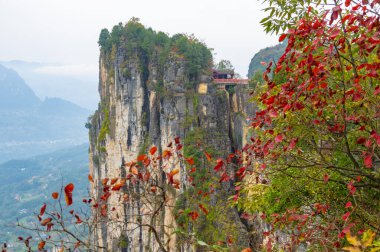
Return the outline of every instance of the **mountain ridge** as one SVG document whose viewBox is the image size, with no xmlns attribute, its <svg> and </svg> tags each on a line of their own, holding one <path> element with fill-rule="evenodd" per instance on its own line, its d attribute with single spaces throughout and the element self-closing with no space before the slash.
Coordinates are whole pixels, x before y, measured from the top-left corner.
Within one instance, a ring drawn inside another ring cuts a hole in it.
<svg viewBox="0 0 380 252">
<path fill-rule="evenodd" d="M 42 101 L 36 96 L 34 92 L 20 76 L 17 72 L 0 65 L 0 162 L 21 157 L 28 157 L 52 151 L 75 144 L 88 143 L 87 130 L 84 126 L 91 111 L 81 107 L 73 103 L 60 98 L 46 98 Z"/>
</svg>

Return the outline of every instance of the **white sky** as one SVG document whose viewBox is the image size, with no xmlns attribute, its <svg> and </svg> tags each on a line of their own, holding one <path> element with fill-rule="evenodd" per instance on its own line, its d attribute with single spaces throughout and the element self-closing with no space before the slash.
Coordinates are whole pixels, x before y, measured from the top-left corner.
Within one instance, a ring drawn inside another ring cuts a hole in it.
<svg viewBox="0 0 380 252">
<path fill-rule="evenodd" d="M 177 0 L 0 0 L 0 61 L 14 60 L 16 59 L 28 61 L 59 63 L 69 66 L 65 69 L 65 74 L 72 69 L 74 75 L 84 71 L 86 75 L 90 70 L 92 74 L 97 75 L 98 53 L 98 47 L 97 43 L 100 30 L 105 27 L 111 30 L 113 25 L 121 21 L 126 22 L 132 17 L 138 17 L 145 26 L 171 34 L 180 33 L 194 34 L 198 38 L 206 43 L 210 48 L 214 48 L 215 60 L 226 59 L 230 60 L 238 72 L 244 77 L 247 73 L 250 60 L 256 52 L 265 47 L 277 44 L 277 37 L 266 35 L 258 22 L 263 18 L 261 0 L 189 0 L 185 1 Z"/>
</svg>

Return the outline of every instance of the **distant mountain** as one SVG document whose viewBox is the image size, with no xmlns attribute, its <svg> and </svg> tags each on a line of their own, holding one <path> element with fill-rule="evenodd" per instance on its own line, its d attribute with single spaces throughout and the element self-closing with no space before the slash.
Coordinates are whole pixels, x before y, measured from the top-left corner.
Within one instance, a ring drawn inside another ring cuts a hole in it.
<svg viewBox="0 0 380 252">
<path fill-rule="evenodd" d="M 0 109 L 2 110 L 13 109 L 32 109 L 36 107 L 40 102 L 39 98 L 37 97 L 29 86 L 27 86 L 23 79 L 14 71 L 6 68 L 0 65 Z"/>
<path fill-rule="evenodd" d="M 98 77 L 98 71 L 97 66 L 77 65 L 67 65 L 48 63 L 29 62 L 18 60 L 11 61 L 0 61 L 0 64 L 8 68 L 15 70 L 28 84 L 34 91 L 39 98 L 50 97 L 58 97 L 73 102 L 87 109 L 96 110 L 99 98 L 97 89 Z"/>
<path fill-rule="evenodd" d="M 264 72 L 266 68 L 266 67 L 261 64 L 261 62 L 265 62 L 270 63 L 268 62 L 273 61 L 277 62 L 284 52 L 287 45 L 287 41 L 282 43 L 275 46 L 265 48 L 261 50 L 257 53 L 254 56 L 251 60 L 250 65 L 249 63 L 249 68 L 247 76 L 251 78 L 254 76 L 255 72 L 259 71 Z"/>
<path fill-rule="evenodd" d="M 0 185 L 0 218 L 0 243 L 7 242 L 12 242 L 16 240 L 18 236 L 27 235 L 26 231 L 15 228 L 16 219 L 25 222 L 36 219 L 35 214 L 44 202 L 52 202 L 51 193 L 55 191 L 60 192 L 61 186 L 72 182 L 75 186 L 74 193 L 74 201 L 80 201 L 87 195 L 88 178 L 88 144 L 83 145 L 77 146 L 47 154 L 26 159 L 14 160 L 9 161 L 0 165 L 0 176 L 3 182 Z M 16 251 L 23 251 L 23 249 L 17 249 Z"/>
<path fill-rule="evenodd" d="M 32 156 L 53 151 L 65 147 L 88 142 L 88 135 L 87 130 L 84 126 L 91 111 L 80 107 L 68 101 L 57 98 L 46 98 L 43 102 L 38 98 L 31 89 L 15 71 L 4 67 L 0 65 L 0 162 L 16 158 Z"/>
</svg>

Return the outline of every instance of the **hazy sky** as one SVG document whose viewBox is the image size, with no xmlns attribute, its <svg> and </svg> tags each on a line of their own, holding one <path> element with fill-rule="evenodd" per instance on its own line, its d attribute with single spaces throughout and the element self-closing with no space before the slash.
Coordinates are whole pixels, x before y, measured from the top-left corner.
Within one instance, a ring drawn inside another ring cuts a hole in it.
<svg viewBox="0 0 380 252">
<path fill-rule="evenodd" d="M 97 41 L 100 30 L 105 27 L 111 30 L 113 25 L 121 21 L 126 22 L 132 17 L 138 17 L 145 26 L 171 34 L 180 33 L 194 34 L 198 38 L 204 41 L 210 47 L 214 49 L 215 59 L 229 59 L 233 64 L 238 72 L 245 76 L 252 56 L 262 48 L 277 44 L 277 38 L 265 34 L 259 23 L 263 17 L 261 1 L 255 0 L 190 0 L 186 1 L 174 0 L 53 0 L 0 0 L 0 61 L 17 59 L 29 61 L 60 63 L 66 65 L 57 68 L 43 69 L 42 71 L 53 73 L 57 71 L 68 75 L 72 74 L 97 75 L 98 49 Z"/>
</svg>

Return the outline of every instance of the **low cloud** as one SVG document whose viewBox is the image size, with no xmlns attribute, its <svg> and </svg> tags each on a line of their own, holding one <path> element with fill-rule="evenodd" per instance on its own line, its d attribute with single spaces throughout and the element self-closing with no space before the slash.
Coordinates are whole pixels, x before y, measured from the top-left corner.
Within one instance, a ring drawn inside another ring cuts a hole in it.
<svg viewBox="0 0 380 252">
<path fill-rule="evenodd" d="M 96 78 L 97 76 L 98 71 L 98 67 L 99 66 L 95 65 L 77 64 L 79 65 L 48 65 L 40 67 L 34 69 L 34 72 L 41 74 L 58 75 L 62 76 L 79 77 Z"/>
</svg>

